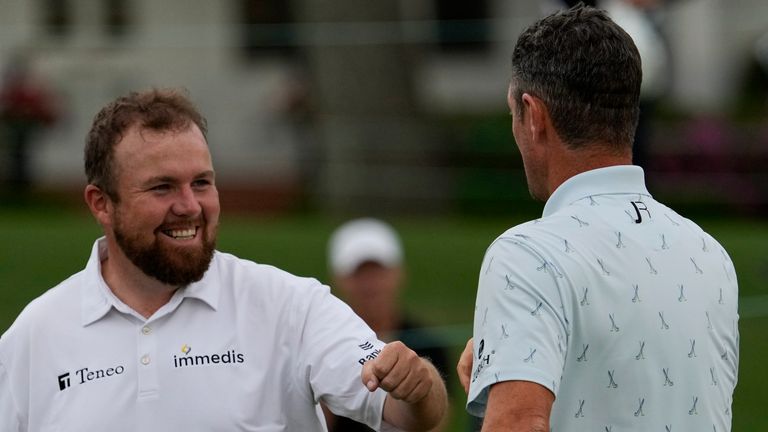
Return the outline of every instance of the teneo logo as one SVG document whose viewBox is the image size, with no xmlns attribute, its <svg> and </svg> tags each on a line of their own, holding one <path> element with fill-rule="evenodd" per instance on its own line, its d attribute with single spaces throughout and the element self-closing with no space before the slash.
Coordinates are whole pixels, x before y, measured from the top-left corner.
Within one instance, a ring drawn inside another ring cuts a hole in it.
<svg viewBox="0 0 768 432">
<path fill-rule="evenodd" d="M 125 367 L 119 364 L 118 366 L 105 369 L 96 369 L 92 370 L 88 368 L 82 368 L 75 371 L 75 376 L 80 380 L 76 381 L 79 384 L 85 384 L 95 380 L 103 379 L 114 376 L 123 374 L 125 371 Z M 69 372 L 62 374 L 57 377 L 60 391 L 64 390 L 71 387 L 71 377 Z"/>
<path fill-rule="evenodd" d="M 181 352 L 185 355 L 182 356 L 173 355 L 174 368 L 215 364 L 237 364 L 244 363 L 244 354 L 235 352 L 236 350 L 230 350 L 222 354 L 203 354 L 189 355 L 192 350 L 191 346 L 184 344 L 181 348 Z"/>
<path fill-rule="evenodd" d="M 58 380 L 60 391 L 62 391 L 71 386 L 70 378 L 70 374 L 68 372 L 66 373 L 58 376 Z"/>
</svg>

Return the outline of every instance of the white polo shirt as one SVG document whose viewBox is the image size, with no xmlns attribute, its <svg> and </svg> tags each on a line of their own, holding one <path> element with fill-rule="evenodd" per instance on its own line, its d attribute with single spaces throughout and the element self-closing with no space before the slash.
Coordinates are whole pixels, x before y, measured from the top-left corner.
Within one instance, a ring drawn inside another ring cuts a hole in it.
<svg viewBox="0 0 768 432">
<path fill-rule="evenodd" d="M 103 239 L 96 242 L 86 268 L 30 303 L 0 340 L 0 428 L 3 432 L 30 431 L 40 432 L 103 431 L 118 432 L 177 431 L 320 431 L 326 428 L 318 416 L 317 402 L 322 400 L 336 413 L 380 429 L 385 391 L 370 392 L 362 385 L 360 375 L 363 362 L 375 357 L 383 345 L 365 323 L 315 279 L 296 277 L 270 266 L 260 265 L 217 251 L 203 280 L 178 291 L 170 301 L 147 320 L 116 299 L 101 277 L 100 264 L 107 250 Z"/>
<path fill-rule="evenodd" d="M 653 199 L 645 188 L 642 168 L 633 166 L 617 166 L 581 173 L 562 184 L 546 203 L 543 218 L 514 227 L 497 238 L 488 249 L 481 269 L 474 321 L 475 368 L 471 380 L 468 409 L 472 414 L 483 416 L 490 386 L 499 381 L 520 380 L 535 382 L 551 390 L 557 396 L 551 414 L 552 431 L 729 431 L 731 427 L 731 404 L 738 369 L 737 284 L 734 266 L 722 246 L 693 223 Z"/>
</svg>

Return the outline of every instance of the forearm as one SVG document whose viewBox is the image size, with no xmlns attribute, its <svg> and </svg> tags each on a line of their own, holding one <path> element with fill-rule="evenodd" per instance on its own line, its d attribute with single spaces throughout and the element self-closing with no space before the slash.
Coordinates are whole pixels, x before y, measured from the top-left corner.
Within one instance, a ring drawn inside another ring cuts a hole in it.
<svg viewBox="0 0 768 432">
<path fill-rule="evenodd" d="M 429 369 L 432 384 L 427 395 L 418 401 L 410 403 L 403 399 L 396 399 L 389 393 L 385 401 L 383 419 L 391 425 L 406 431 L 428 430 L 437 426 L 445 416 L 447 409 L 447 393 L 444 382 L 438 371 L 427 359 L 421 359 Z"/>
<path fill-rule="evenodd" d="M 549 418 L 554 399 L 554 395 L 546 388 L 536 383 L 524 381 L 506 381 L 491 385 L 482 430 L 484 432 L 508 431 L 517 432 L 546 432 L 550 431 Z"/>
<path fill-rule="evenodd" d="M 487 418 L 483 423 L 482 432 L 550 432 L 549 420 L 536 415 L 526 416 L 522 415 L 520 416 L 512 416 L 502 419 L 494 419 L 490 421 Z"/>
</svg>

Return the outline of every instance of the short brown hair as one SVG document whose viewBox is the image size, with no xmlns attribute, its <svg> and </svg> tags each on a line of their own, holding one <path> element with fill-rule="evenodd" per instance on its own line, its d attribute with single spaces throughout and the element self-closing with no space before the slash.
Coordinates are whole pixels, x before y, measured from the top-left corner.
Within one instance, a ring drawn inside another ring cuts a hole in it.
<svg viewBox="0 0 768 432">
<path fill-rule="evenodd" d="M 639 95 L 642 76 L 639 52 L 630 36 L 602 11 L 581 4 L 569 10 L 558 12 L 540 20 L 524 31 L 518 40 L 512 56 L 512 82 L 515 91 L 513 95 L 518 106 L 517 115 L 523 115 L 522 93 L 528 93 L 543 100 L 549 111 L 556 130 L 562 140 L 573 149 L 592 144 L 605 145 L 618 150 L 631 147 L 639 113 Z"/>
<path fill-rule="evenodd" d="M 136 124 L 143 128 L 161 132 L 184 130 L 193 122 L 205 136 L 207 132 L 207 124 L 205 119 L 191 101 L 186 91 L 181 89 L 152 89 L 146 91 L 130 93 L 118 98 L 101 109 L 95 117 L 90 130 L 87 135 L 84 158 L 87 181 L 103 190 L 113 201 L 118 202 L 119 198 L 116 187 L 114 159 L 114 148 L 129 128 Z"/>
</svg>

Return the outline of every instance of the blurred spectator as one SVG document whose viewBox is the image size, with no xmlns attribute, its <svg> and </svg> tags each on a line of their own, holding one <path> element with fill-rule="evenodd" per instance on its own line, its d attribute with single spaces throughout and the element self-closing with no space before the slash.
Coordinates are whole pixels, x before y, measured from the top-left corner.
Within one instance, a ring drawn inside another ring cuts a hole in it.
<svg viewBox="0 0 768 432">
<path fill-rule="evenodd" d="M 429 358 L 444 377 L 450 367 L 446 350 L 436 338 L 420 327 L 418 322 L 405 314 L 399 302 L 399 296 L 406 280 L 403 265 L 403 252 L 399 236 L 391 226 L 377 219 L 364 218 L 350 221 L 339 227 L 331 236 L 328 247 L 329 267 L 333 280 L 331 285 L 338 289 L 348 305 L 373 329 L 381 340 L 387 342 L 400 340 L 413 349 L 419 356 Z M 330 432 L 371 431 L 366 426 L 343 417 L 337 417 L 325 410 Z"/>
<path fill-rule="evenodd" d="M 52 96 L 32 72 L 27 58 L 19 56 L 12 61 L 4 72 L 2 84 L 0 88 L 0 140 L 7 151 L 9 166 L 6 180 L 9 188 L 15 194 L 23 195 L 29 188 L 32 182 L 29 164 L 30 148 L 37 133 L 43 128 L 52 124 L 57 116 Z"/>
</svg>

